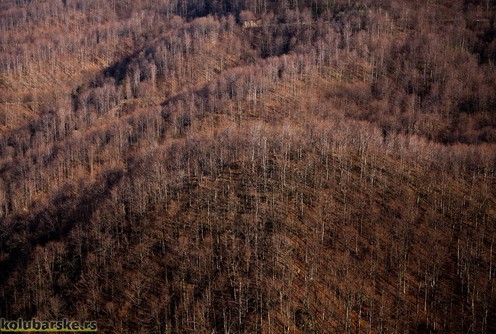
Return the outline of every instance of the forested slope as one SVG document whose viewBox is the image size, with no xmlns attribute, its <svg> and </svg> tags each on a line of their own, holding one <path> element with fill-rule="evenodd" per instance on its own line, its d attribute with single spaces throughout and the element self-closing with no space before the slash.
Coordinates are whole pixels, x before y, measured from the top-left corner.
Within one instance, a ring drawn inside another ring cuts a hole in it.
<svg viewBox="0 0 496 334">
<path fill-rule="evenodd" d="M 495 251 L 496 221 L 496 54 L 494 1 L 229 1 L 62 1 L 2 1 L 0 11 L 0 318 L 97 320 L 102 333 L 488 333 L 496 331 Z"/>
</svg>

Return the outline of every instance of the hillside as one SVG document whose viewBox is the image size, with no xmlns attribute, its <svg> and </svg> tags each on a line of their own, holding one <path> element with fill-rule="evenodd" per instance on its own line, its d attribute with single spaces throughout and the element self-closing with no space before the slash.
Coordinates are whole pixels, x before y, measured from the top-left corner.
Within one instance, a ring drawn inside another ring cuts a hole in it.
<svg viewBox="0 0 496 334">
<path fill-rule="evenodd" d="M 279 0 L 233 1 L 187 0 L 183 1 L 11 0 L 0 2 L 0 312 L 0 319 L 96 320 L 101 333 L 496 333 L 495 239 L 496 235 L 496 4 L 492 1 L 305 1 Z"/>
</svg>

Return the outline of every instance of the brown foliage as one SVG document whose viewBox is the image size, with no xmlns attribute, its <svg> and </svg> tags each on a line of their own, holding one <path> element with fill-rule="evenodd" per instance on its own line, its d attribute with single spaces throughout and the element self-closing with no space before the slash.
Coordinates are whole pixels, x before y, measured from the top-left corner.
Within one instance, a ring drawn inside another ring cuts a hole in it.
<svg viewBox="0 0 496 334">
<path fill-rule="evenodd" d="M 87 1 L 5 1 L 0 4 L 0 261 L 1 317 L 13 318 L 98 320 L 102 332 L 137 333 L 217 332 L 376 333 L 394 332 L 489 333 L 496 330 L 494 247 L 496 195 L 494 29 L 494 6 L 484 1 L 431 2 L 333 1 Z M 257 25 L 244 30 L 244 20 L 256 20 Z"/>
</svg>

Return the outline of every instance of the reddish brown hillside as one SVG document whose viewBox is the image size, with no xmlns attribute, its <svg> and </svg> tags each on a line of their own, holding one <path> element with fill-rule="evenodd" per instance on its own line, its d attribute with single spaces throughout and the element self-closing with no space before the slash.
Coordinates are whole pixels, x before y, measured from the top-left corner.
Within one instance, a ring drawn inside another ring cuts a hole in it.
<svg viewBox="0 0 496 334">
<path fill-rule="evenodd" d="M 496 235 L 496 79 L 495 4 L 491 1 L 281 1 L 178 1 L 25 0 L 0 2 L 0 319 L 95 320 L 103 333 L 496 333 L 495 239 Z"/>
</svg>

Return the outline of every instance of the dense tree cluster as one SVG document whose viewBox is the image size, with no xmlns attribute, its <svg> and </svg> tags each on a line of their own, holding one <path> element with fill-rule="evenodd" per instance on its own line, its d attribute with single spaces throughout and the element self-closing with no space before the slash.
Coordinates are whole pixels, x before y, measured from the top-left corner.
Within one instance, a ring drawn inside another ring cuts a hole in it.
<svg viewBox="0 0 496 334">
<path fill-rule="evenodd" d="M 192 0 L 180 1 L 27 0 L 0 2 L 0 318 L 18 318 L 98 320 L 102 332 L 138 333 L 488 333 L 496 331 L 495 237 L 496 233 L 496 77 L 495 6 L 493 1 L 398 1 Z"/>
</svg>

